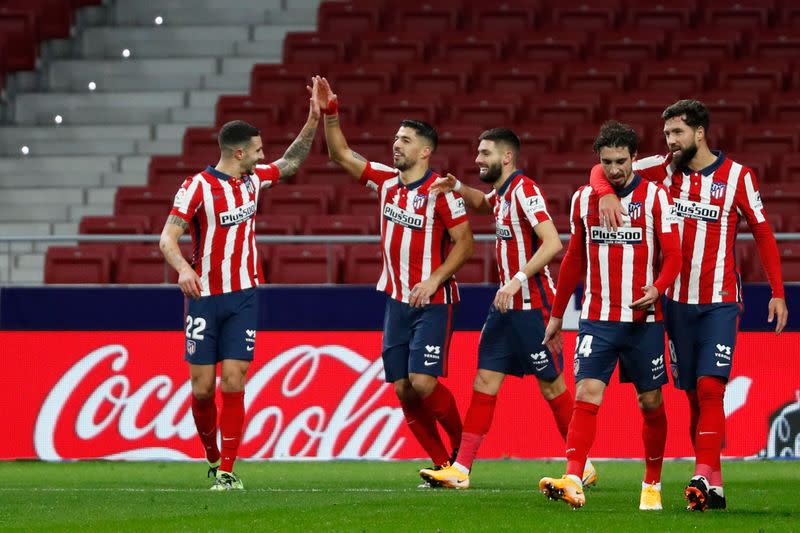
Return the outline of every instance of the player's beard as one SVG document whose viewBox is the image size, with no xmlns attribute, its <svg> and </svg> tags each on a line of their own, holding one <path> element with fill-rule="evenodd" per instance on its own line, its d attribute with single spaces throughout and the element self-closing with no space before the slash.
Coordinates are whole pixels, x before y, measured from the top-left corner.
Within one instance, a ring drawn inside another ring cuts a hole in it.
<svg viewBox="0 0 800 533">
<path fill-rule="evenodd" d="M 501 177 L 502 173 L 502 165 L 498 163 L 487 165 L 486 173 L 479 173 L 479 178 L 482 182 L 486 183 L 491 184 L 495 183 Z"/>
<path fill-rule="evenodd" d="M 675 168 L 680 168 L 688 166 L 688 163 L 694 158 L 697 153 L 698 149 L 697 144 L 693 142 L 692 144 L 684 149 L 681 149 L 677 155 L 674 155 L 673 163 Z"/>
<path fill-rule="evenodd" d="M 401 159 L 397 160 L 395 164 L 395 167 L 402 172 L 406 171 L 415 166 L 417 161 L 406 157 L 401 157 Z"/>
</svg>

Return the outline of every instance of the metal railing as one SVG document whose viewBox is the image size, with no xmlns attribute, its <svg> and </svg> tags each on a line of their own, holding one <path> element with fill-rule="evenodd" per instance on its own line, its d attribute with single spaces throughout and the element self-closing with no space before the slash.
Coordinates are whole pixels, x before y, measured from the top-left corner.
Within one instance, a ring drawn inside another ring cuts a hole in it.
<svg viewBox="0 0 800 533">
<path fill-rule="evenodd" d="M 100 235 L 81 234 L 81 235 L 43 235 L 0 236 L 0 251 L 4 248 L 8 256 L 5 281 L 0 284 L 14 284 L 11 280 L 13 258 L 15 254 L 23 254 L 32 252 L 14 252 L 13 247 L 14 243 L 56 243 L 66 245 L 76 245 L 80 243 L 118 243 L 116 244 L 159 242 L 160 234 L 146 234 L 122 235 L 118 234 Z M 317 243 L 332 245 L 341 244 L 380 243 L 380 235 L 264 235 L 255 237 L 258 244 L 290 244 Z M 800 233 L 778 233 L 774 235 L 778 241 L 800 241 Z M 334 283 L 331 268 L 334 250 L 328 245 L 328 283 Z M 475 234 L 475 241 L 483 243 L 495 241 L 495 234 Z M 485 260 L 484 282 L 490 282 L 491 261 Z M 742 241 L 754 241 L 753 235 L 749 233 L 739 233 L 736 239 Z M 170 266 L 164 261 L 164 283 L 168 283 Z M 494 253 L 489 246 L 484 246 L 485 259 L 490 259 Z M 570 234 L 558 234 L 563 242 L 569 241 Z M 179 241 L 190 242 L 189 235 L 183 235 Z"/>
</svg>

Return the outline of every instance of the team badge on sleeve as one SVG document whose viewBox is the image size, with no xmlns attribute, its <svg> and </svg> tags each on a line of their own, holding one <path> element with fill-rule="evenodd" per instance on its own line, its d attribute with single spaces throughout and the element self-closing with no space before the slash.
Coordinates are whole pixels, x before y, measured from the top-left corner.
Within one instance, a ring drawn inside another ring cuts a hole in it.
<svg viewBox="0 0 800 533">
<path fill-rule="evenodd" d="M 538 195 L 534 196 L 528 197 L 524 200 L 523 206 L 525 210 L 530 217 L 535 217 L 535 213 L 544 212 L 546 209 L 544 201 L 542 197 Z"/>
<path fill-rule="evenodd" d="M 185 197 L 186 193 L 186 189 L 183 187 L 181 187 L 176 194 L 174 199 L 173 206 L 174 207 L 179 207 L 182 203 Z"/>
<path fill-rule="evenodd" d="M 466 207 L 463 198 L 459 198 L 449 203 L 453 218 L 461 217 L 466 215 Z"/>
</svg>

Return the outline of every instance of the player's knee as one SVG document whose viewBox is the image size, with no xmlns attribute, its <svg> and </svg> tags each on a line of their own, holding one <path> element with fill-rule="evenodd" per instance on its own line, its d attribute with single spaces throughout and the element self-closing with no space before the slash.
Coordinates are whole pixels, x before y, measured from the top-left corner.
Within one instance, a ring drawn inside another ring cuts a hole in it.
<svg viewBox="0 0 800 533">
<path fill-rule="evenodd" d="M 602 401 L 605 385 L 601 380 L 587 379 L 583 379 L 576 385 L 576 391 L 575 400 L 599 405 Z"/>
<path fill-rule="evenodd" d="M 493 376 L 488 376 L 480 371 L 476 374 L 473 384 L 473 390 L 485 394 L 495 395 L 498 393 L 502 380 L 493 379 Z"/>
<path fill-rule="evenodd" d="M 413 401 L 412 400 L 417 397 L 416 393 L 411 385 L 410 381 L 406 379 L 396 380 L 393 384 L 394 390 L 401 403 Z"/>
<path fill-rule="evenodd" d="M 660 388 L 655 390 L 645 392 L 638 394 L 638 402 L 640 410 L 644 410 L 649 411 L 658 408 L 663 402 L 663 397 Z"/>
<path fill-rule="evenodd" d="M 566 390 L 566 386 L 563 377 L 563 373 L 552 380 L 538 379 L 539 387 L 545 400 L 549 401 L 563 394 Z"/>
<path fill-rule="evenodd" d="M 207 400 L 213 398 L 215 393 L 214 383 L 213 382 L 209 384 L 205 383 L 201 384 L 197 383 L 192 383 L 192 391 L 193 397 L 199 400 Z"/>
<path fill-rule="evenodd" d="M 227 374 L 223 374 L 221 378 L 221 388 L 223 392 L 239 392 L 245 389 L 245 376 L 238 373 L 229 373 Z"/>
<path fill-rule="evenodd" d="M 712 376 L 703 376 L 698 380 L 697 393 L 698 402 L 700 403 L 708 401 L 724 401 L 724 397 L 726 385 L 725 381 L 720 378 Z"/>
<path fill-rule="evenodd" d="M 434 389 L 437 383 L 437 377 L 423 374 L 414 374 L 410 376 L 410 381 L 414 391 L 417 395 L 423 398 L 428 396 Z"/>
</svg>

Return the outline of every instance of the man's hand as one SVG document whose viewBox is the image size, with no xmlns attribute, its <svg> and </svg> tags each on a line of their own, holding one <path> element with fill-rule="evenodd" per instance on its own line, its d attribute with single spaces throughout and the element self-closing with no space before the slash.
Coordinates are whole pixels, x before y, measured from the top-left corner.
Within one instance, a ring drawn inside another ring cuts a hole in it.
<svg viewBox="0 0 800 533">
<path fill-rule="evenodd" d="M 179 285 L 184 295 L 195 299 L 200 297 L 202 289 L 200 279 L 196 272 L 190 267 L 184 267 L 179 272 L 178 285 Z"/>
<path fill-rule="evenodd" d="M 440 283 L 432 277 L 417 284 L 412 288 L 409 303 L 412 307 L 422 307 L 429 304 L 431 298 L 438 288 Z"/>
<path fill-rule="evenodd" d="M 312 78 L 312 87 L 306 86 L 306 87 L 310 94 L 308 122 L 318 122 L 321 115 L 319 101 L 319 85 L 320 83 L 318 75 Z"/>
<path fill-rule="evenodd" d="M 334 94 L 326 78 L 318 76 L 312 77 L 314 87 L 307 87 L 308 92 L 316 102 L 318 109 L 323 112 L 330 109 L 332 103 L 338 103 L 338 98 L 336 94 Z M 314 88 L 318 89 L 315 94 Z"/>
<path fill-rule="evenodd" d="M 652 285 L 642 287 L 642 289 L 645 294 L 643 297 L 629 305 L 630 308 L 636 310 L 646 310 L 657 301 L 660 295 L 658 289 Z"/>
<path fill-rule="evenodd" d="M 788 320 L 788 309 L 784 298 L 773 298 L 769 301 L 768 308 L 769 313 L 768 316 L 768 322 L 771 324 L 776 316 L 777 320 L 775 331 L 778 336 L 784 329 Z"/>
<path fill-rule="evenodd" d="M 599 201 L 599 212 L 600 222 L 602 226 L 616 230 L 623 224 L 623 216 L 626 214 L 622 208 L 619 198 L 613 194 L 607 194 L 609 195 L 602 196 Z"/>
<path fill-rule="evenodd" d="M 551 316 L 548 322 L 542 344 L 545 345 L 552 354 L 556 354 L 562 352 L 563 346 L 563 338 L 562 331 L 563 319 L 554 317 Z"/>
<path fill-rule="evenodd" d="M 506 313 L 511 305 L 514 296 L 521 288 L 521 281 L 515 277 L 497 291 L 494 301 L 494 305 L 500 313 Z"/>
<path fill-rule="evenodd" d="M 430 188 L 430 193 L 435 194 L 445 194 L 453 191 L 458 181 L 456 177 L 449 173 L 448 173 L 446 177 L 441 177 L 437 178 Z"/>
</svg>

